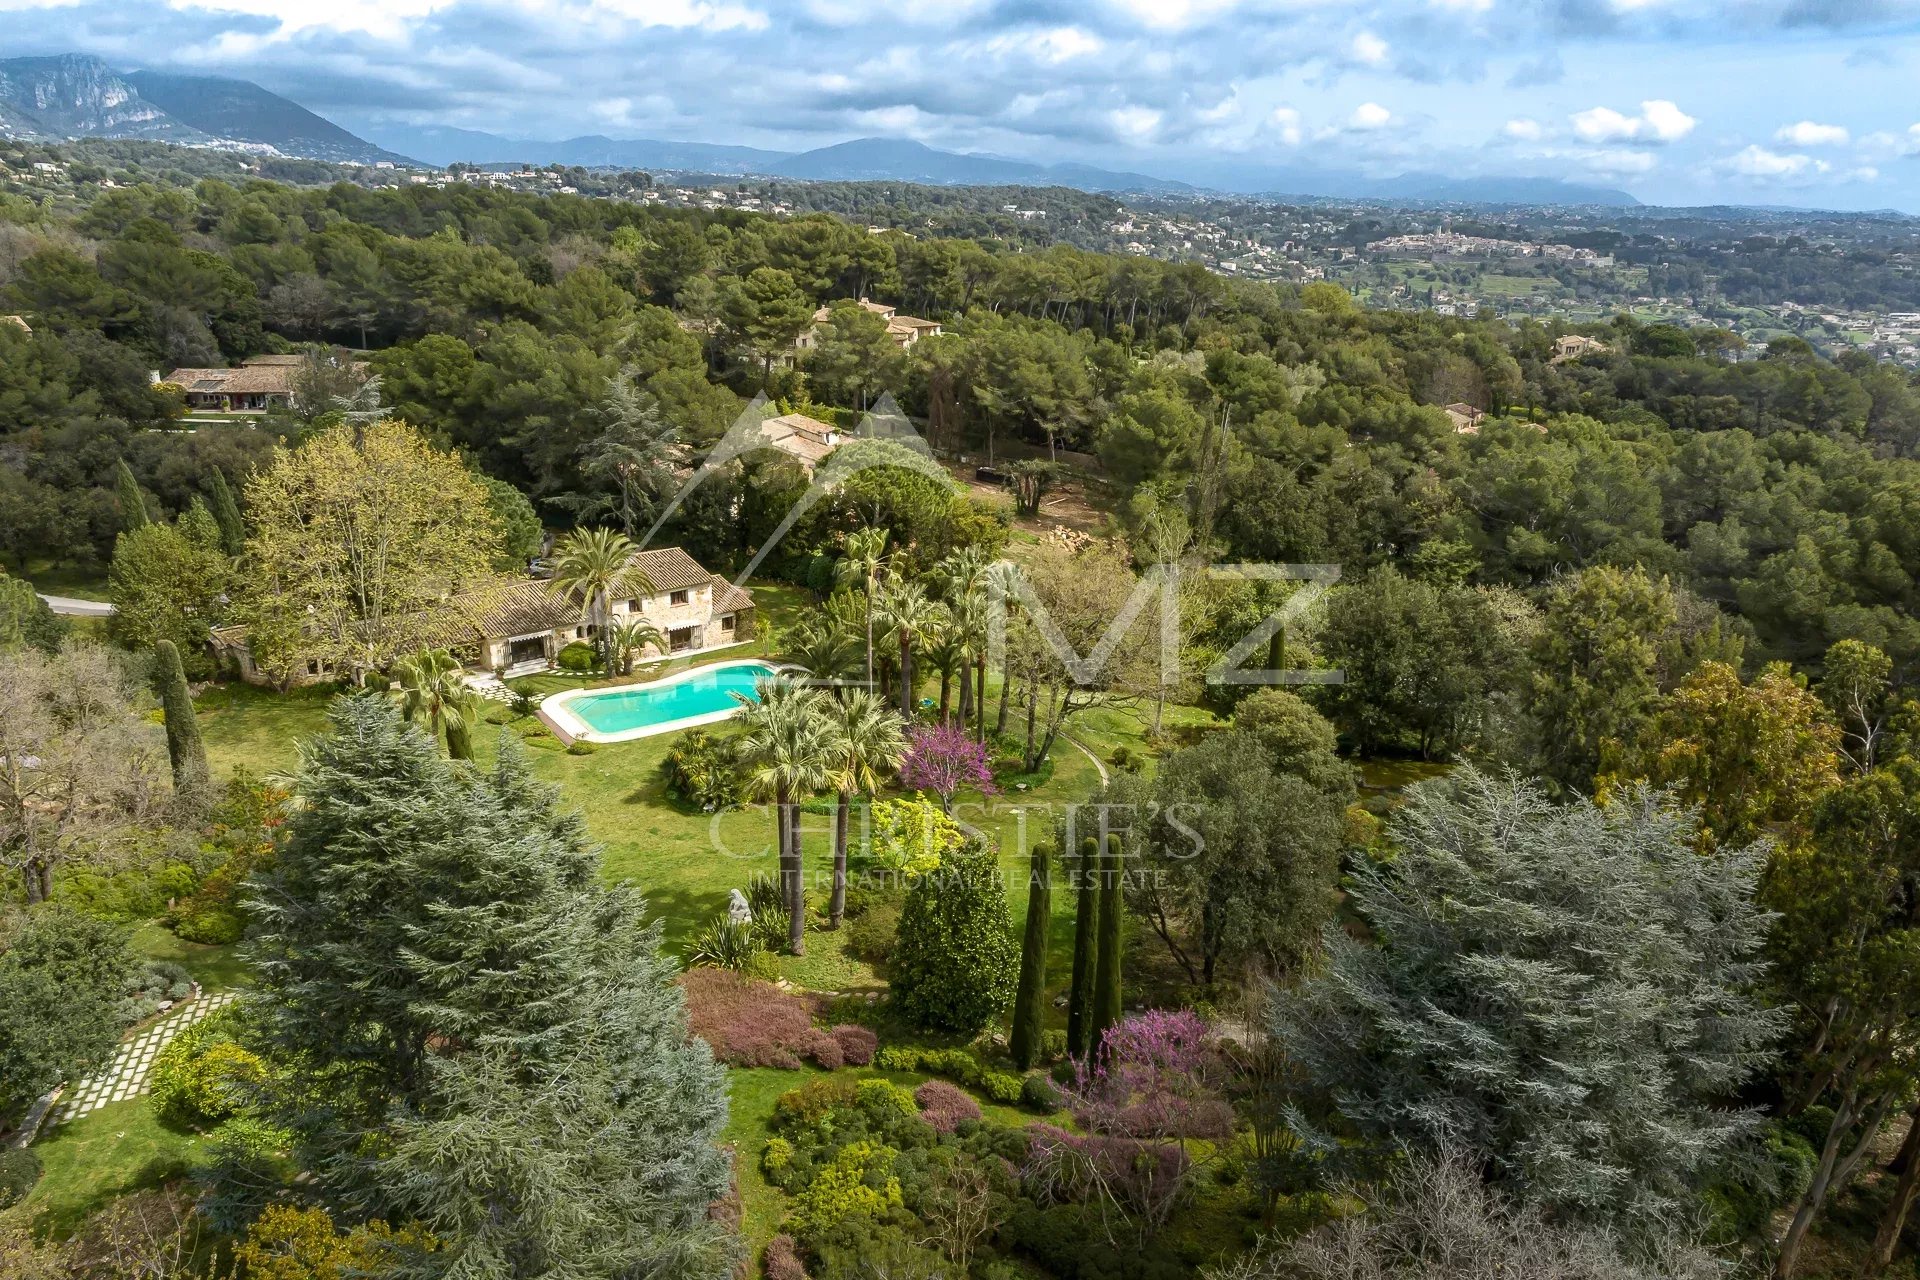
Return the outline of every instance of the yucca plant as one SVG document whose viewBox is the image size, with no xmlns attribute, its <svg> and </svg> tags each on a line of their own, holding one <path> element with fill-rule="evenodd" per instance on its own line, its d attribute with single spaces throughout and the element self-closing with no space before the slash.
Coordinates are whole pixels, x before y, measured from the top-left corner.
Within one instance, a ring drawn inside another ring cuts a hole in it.
<svg viewBox="0 0 1920 1280">
<path fill-rule="evenodd" d="M 723 910 L 692 936 L 688 954 L 688 967 L 713 967 L 743 972 L 755 967 L 755 960 L 764 950 L 752 924 L 735 920 Z"/>
</svg>

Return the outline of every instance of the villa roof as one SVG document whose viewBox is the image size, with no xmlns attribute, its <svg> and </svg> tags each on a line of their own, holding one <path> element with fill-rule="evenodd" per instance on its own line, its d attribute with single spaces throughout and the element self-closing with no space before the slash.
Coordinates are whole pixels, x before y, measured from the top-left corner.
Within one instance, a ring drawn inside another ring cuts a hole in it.
<svg viewBox="0 0 1920 1280">
<path fill-rule="evenodd" d="M 657 592 L 686 589 L 708 584 L 713 576 L 680 547 L 671 547 L 637 552 L 629 560 L 626 570 L 615 580 L 611 594 L 615 596 L 637 594 L 638 581 L 641 577 Z"/>
<path fill-rule="evenodd" d="M 753 607 L 752 595 L 746 588 L 733 585 L 717 578 L 714 581 L 714 598 L 712 609 L 714 615 L 738 612 Z"/>
</svg>

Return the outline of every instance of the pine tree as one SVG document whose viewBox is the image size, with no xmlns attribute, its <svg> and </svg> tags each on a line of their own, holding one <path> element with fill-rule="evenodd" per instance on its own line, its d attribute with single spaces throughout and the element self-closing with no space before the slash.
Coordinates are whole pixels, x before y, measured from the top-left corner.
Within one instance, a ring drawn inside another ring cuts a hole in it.
<svg viewBox="0 0 1920 1280">
<path fill-rule="evenodd" d="M 116 500 L 121 513 L 123 531 L 146 527 L 150 520 L 138 482 L 123 458 L 116 461 L 115 476 Z"/>
<path fill-rule="evenodd" d="M 162 639 L 155 644 L 155 684 L 161 702 L 175 792 L 182 794 L 203 789 L 211 776 L 178 648 L 172 641 Z"/>
<path fill-rule="evenodd" d="M 223 550 L 230 556 L 240 556 L 244 545 L 245 530 L 238 503 L 222 471 L 216 466 L 209 471 L 207 487 L 211 512 L 220 529 Z"/>
<path fill-rule="evenodd" d="M 1119 834 L 1109 834 L 1100 874 L 1097 957 L 1089 1035 L 1089 1052 L 1097 1052 L 1107 1032 L 1120 1020 L 1122 1013 L 1121 987 L 1123 958 L 1121 929 L 1123 920 L 1122 901 L 1124 877 L 1121 844 Z"/>
<path fill-rule="evenodd" d="M 517 745 L 505 740 L 491 775 L 448 761 L 380 695 L 342 697 L 330 712 L 333 730 L 307 757 L 287 843 L 253 887 L 262 1038 L 291 1074 L 273 1119 L 292 1133 L 294 1159 L 325 1201 L 347 1210 L 422 1221 L 443 1247 L 402 1260 L 405 1275 L 507 1280 L 526 1275 L 723 1277 L 733 1263 L 733 1242 L 706 1214 L 731 1177 L 718 1141 L 726 1120 L 726 1080 L 704 1044 L 688 1039 L 684 1004 L 643 903 L 629 888 L 601 888 L 579 817 L 557 811 L 553 791 L 532 779 Z"/>
<path fill-rule="evenodd" d="M 1089 836 L 1082 843 L 1077 863 L 1078 883 L 1073 959 L 1069 993 L 1068 1029 L 1068 1051 L 1076 1058 L 1086 1059 L 1090 1049 L 1090 1034 L 1097 940 L 1097 841 Z"/>
<path fill-rule="evenodd" d="M 1010 1048 L 1014 1064 L 1023 1071 L 1031 1067 L 1039 1055 L 1043 1035 L 1051 877 L 1050 872 L 1051 848 L 1043 841 L 1032 848 L 1029 891 L 1019 980 L 1012 1020 Z"/>
</svg>

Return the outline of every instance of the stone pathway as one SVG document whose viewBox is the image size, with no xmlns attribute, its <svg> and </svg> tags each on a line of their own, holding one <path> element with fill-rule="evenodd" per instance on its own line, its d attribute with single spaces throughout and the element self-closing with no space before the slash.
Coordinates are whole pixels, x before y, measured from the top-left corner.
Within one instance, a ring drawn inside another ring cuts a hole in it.
<svg viewBox="0 0 1920 1280">
<path fill-rule="evenodd" d="M 149 1077 L 156 1054 L 183 1030 L 236 998 L 233 992 L 208 995 L 203 995 L 138 1032 L 133 1038 L 123 1043 L 113 1063 L 101 1074 L 83 1081 L 63 1098 L 48 1123 L 55 1127 L 86 1115 L 106 1105 L 146 1094 L 149 1090 Z"/>
</svg>

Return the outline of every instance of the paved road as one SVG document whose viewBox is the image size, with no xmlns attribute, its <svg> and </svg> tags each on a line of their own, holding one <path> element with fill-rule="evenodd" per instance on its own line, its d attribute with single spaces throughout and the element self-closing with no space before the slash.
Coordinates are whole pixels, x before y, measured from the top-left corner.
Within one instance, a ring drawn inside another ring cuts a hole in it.
<svg viewBox="0 0 1920 1280">
<path fill-rule="evenodd" d="M 87 600 L 42 593 L 38 593 L 43 601 L 47 603 L 53 613 L 61 615 L 85 617 L 110 617 L 115 611 L 111 603 Z"/>
</svg>

